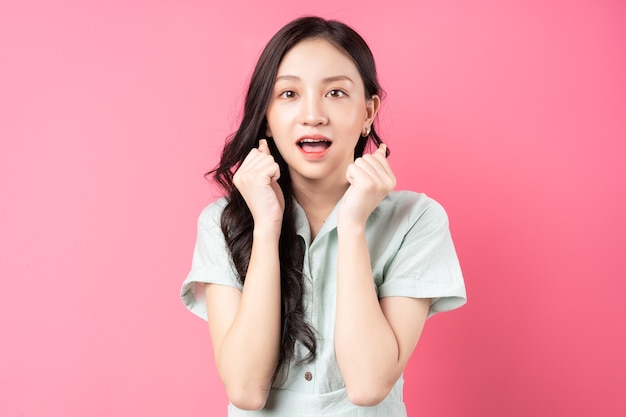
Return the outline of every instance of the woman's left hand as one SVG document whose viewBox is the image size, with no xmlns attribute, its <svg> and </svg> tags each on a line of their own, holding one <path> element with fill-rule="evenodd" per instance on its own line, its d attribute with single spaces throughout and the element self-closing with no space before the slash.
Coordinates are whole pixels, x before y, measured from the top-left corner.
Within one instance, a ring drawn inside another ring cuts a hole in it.
<svg viewBox="0 0 626 417">
<path fill-rule="evenodd" d="M 387 194 L 396 187 L 396 179 L 386 158 L 386 144 L 381 144 L 373 154 L 365 154 L 354 161 L 348 168 L 346 172 L 346 177 L 350 185 L 343 197 L 338 213 L 338 226 L 348 224 L 364 226 L 369 216 Z"/>
</svg>

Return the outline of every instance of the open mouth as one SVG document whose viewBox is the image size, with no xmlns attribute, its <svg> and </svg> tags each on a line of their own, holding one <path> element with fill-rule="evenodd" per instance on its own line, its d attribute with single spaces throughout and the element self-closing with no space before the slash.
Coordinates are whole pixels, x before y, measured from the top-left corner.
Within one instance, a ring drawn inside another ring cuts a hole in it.
<svg viewBox="0 0 626 417">
<path fill-rule="evenodd" d="M 331 142 L 329 140 L 309 138 L 302 138 L 297 144 L 304 152 L 311 153 L 318 153 L 323 152 L 331 146 Z"/>
</svg>

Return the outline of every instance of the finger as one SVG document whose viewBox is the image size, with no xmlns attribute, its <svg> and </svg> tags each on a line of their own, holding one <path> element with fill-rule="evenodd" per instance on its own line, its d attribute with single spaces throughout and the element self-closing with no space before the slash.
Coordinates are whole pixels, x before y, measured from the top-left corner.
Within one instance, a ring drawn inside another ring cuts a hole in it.
<svg viewBox="0 0 626 417">
<path fill-rule="evenodd" d="M 280 177 L 280 168 L 277 162 L 272 162 L 271 167 L 271 172 L 270 177 L 273 182 L 276 182 Z"/>
<path fill-rule="evenodd" d="M 378 176 L 377 173 L 377 169 L 374 165 L 376 164 L 371 154 L 368 154 L 356 159 L 354 163 L 355 168 L 355 173 L 359 173 L 368 177 L 374 179 Z"/>
<path fill-rule="evenodd" d="M 259 151 L 268 155 L 271 155 L 268 144 L 266 139 L 262 139 L 260 140 L 259 141 L 259 148 L 258 146 Z"/>
<path fill-rule="evenodd" d="M 277 181 L 280 177 L 280 167 L 271 154 L 268 144 L 266 139 L 259 139 L 259 151 L 265 155 L 267 155 L 263 160 L 264 164 L 269 164 L 270 177 L 272 181 Z"/>
<path fill-rule="evenodd" d="M 353 163 L 349 165 L 346 171 L 346 178 L 350 184 L 353 184 L 356 174 L 357 169 L 358 169 L 354 163 Z"/>
<path fill-rule="evenodd" d="M 253 148 L 246 156 L 242 162 L 237 171 L 244 170 L 254 164 L 255 158 L 256 160 L 259 153 L 259 151 Z"/>
<path fill-rule="evenodd" d="M 392 171 L 386 156 L 387 154 L 387 145 L 383 143 L 381 143 L 378 149 L 375 153 L 374 155 L 375 155 L 388 176 L 392 177 L 394 176 L 393 171 Z"/>
<path fill-rule="evenodd" d="M 394 175 L 387 161 L 382 154 L 377 152 L 374 154 L 369 154 L 357 159 L 354 164 L 359 168 L 363 175 L 367 175 L 373 184 L 377 184 L 377 186 L 387 189 L 391 189 L 395 188 L 396 180 Z"/>
<path fill-rule="evenodd" d="M 276 180 L 280 177 L 280 169 L 278 165 L 271 154 L 264 153 L 263 150 L 268 150 L 267 143 L 260 143 L 260 149 L 254 148 L 251 150 L 237 170 L 239 176 L 246 172 L 254 174 L 255 173 L 260 174 L 264 173 L 269 176 L 269 178 Z"/>
<path fill-rule="evenodd" d="M 373 154 L 367 154 L 360 158 L 360 160 L 355 161 L 359 166 L 373 178 L 381 178 L 388 177 L 389 174 L 385 166 L 387 162 L 384 158 L 383 154 L 380 154 L 378 150 Z"/>
<path fill-rule="evenodd" d="M 383 165 L 386 164 L 387 152 L 387 145 L 383 143 L 380 143 L 379 147 L 373 152 L 368 154 L 363 154 L 362 157 L 364 157 L 368 155 L 375 157 L 376 157 L 377 160 L 382 161 Z"/>
<path fill-rule="evenodd" d="M 346 173 L 346 178 L 348 179 L 349 183 L 353 185 L 358 184 L 375 184 L 380 182 L 379 177 L 377 173 L 375 168 L 362 157 L 357 159 L 354 163 L 349 166 Z"/>
<path fill-rule="evenodd" d="M 260 153 L 257 153 L 258 157 L 252 161 L 247 168 L 247 171 L 252 175 L 258 179 L 261 178 L 267 178 L 271 181 L 277 181 L 280 177 L 280 168 L 271 155 L 267 155 Z"/>
</svg>

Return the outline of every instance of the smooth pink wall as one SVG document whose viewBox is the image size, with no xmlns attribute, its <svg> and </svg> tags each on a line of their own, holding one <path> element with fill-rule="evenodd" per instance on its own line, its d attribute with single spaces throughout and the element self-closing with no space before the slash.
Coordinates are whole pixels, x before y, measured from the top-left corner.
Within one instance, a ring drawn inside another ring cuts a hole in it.
<svg viewBox="0 0 626 417">
<path fill-rule="evenodd" d="M 225 396 L 214 368 L 206 324 L 185 311 L 177 295 L 189 267 L 197 214 L 216 194 L 201 175 L 215 164 L 225 136 L 235 127 L 245 82 L 263 45 L 280 26 L 295 17 L 311 13 L 344 20 L 361 32 L 374 50 L 386 96 L 381 122 L 401 188 L 425 191 L 447 207 L 468 287 L 469 304 L 460 310 L 432 318 L 406 372 L 406 399 L 411 416 L 626 416 L 625 264 L 626 232 L 626 8 L 621 1 L 388 1 L 377 5 L 361 1 L 321 1 L 310 7 L 290 2 L 108 1 L 2 2 L 0 14 L 0 417 L 56 417 L 225 415 Z"/>
</svg>

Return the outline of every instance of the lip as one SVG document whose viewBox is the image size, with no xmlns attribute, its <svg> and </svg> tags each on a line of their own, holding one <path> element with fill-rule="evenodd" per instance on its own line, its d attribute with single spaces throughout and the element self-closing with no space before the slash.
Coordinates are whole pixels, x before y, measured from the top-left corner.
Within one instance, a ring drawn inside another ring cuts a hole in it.
<svg viewBox="0 0 626 417">
<path fill-rule="evenodd" d="M 298 148 L 302 154 L 306 159 L 313 160 L 317 160 L 323 158 L 328 152 L 332 145 L 332 140 L 322 135 L 318 134 L 312 134 L 310 135 L 304 135 L 297 139 L 295 143 Z M 312 139 L 318 141 L 324 141 L 329 143 L 329 146 L 318 152 L 305 152 L 299 144 L 302 141 L 306 139 Z"/>
</svg>

